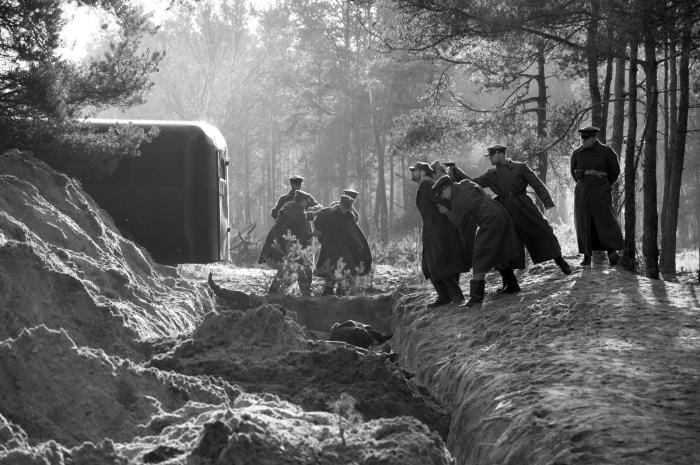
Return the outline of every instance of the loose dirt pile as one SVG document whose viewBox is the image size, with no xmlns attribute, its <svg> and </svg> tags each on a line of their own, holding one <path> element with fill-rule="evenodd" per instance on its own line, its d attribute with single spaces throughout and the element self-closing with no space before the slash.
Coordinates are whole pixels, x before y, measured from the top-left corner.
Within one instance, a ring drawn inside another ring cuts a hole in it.
<svg viewBox="0 0 700 465">
<path fill-rule="evenodd" d="M 394 343 L 403 366 L 415 372 L 419 381 L 453 412 L 448 446 L 459 464 L 486 463 L 511 464 L 700 464 L 700 310 L 697 287 L 650 280 L 621 270 L 596 265 L 593 269 L 577 269 L 566 278 L 552 266 L 533 266 L 522 279 L 523 292 L 516 295 L 487 298 L 483 308 L 466 310 L 451 306 L 428 310 L 425 290 L 405 292 L 395 312 Z M 494 280 L 486 285 L 494 290 L 499 284 Z"/>
<path fill-rule="evenodd" d="M 216 311 L 213 297 L 202 280 L 197 283 L 181 277 L 175 268 L 156 265 L 143 250 L 121 236 L 112 222 L 76 184 L 27 154 L 13 152 L 0 155 L 0 344 L 0 465 L 59 464 L 83 465 L 148 463 L 189 464 L 341 464 L 449 464 L 452 460 L 439 435 L 414 418 L 399 416 L 413 409 L 397 407 L 387 418 L 365 421 L 357 411 L 360 402 L 339 389 L 308 394 L 331 413 L 307 411 L 259 388 L 251 395 L 214 373 L 187 367 L 220 363 L 227 371 L 236 364 L 246 368 L 268 366 L 269 373 L 281 386 L 294 370 L 284 359 L 297 356 L 296 369 L 314 371 L 308 364 L 327 353 L 341 353 L 335 364 L 357 356 L 351 349 L 330 349 L 309 341 L 307 331 L 297 324 L 283 306 L 269 304 L 246 312 Z M 390 377 L 395 372 L 382 360 L 373 362 L 374 370 Z M 155 366 L 187 368 L 193 376 Z M 428 405 L 419 398 L 412 406 Z M 364 367 L 366 363 L 358 358 L 355 365 Z M 249 377 L 261 369 L 249 368 Z M 374 395 L 370 390 L 357 395 Z"/>
</svg>

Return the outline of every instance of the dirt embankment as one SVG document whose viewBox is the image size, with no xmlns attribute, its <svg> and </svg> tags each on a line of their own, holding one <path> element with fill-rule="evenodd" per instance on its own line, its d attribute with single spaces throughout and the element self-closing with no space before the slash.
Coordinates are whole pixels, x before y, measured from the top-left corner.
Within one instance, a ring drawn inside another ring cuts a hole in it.
<svg viewBox="0 0 700 465">
<path fill-rule="evenodd" d="M 425 289 L 405 292 L 395 312 L 394 343 L 401 361 L 453 414 L 448 446 L 459 464 L 490 463 L 519 465 L 570 464 L 700 464 L 700 311 L 698 287 L 655 281 L 603 266 L 577 270 L 566 278 L 551 265 L 532 267 L 522 279 L 523 292 L 516 295 L 487 298 L 483 308 L 466 310 L 451 306 L 428 310 Z M 487 289 L 495 289 L 496 279 L 487 284 Z"/>
<path fill-rule="evenodd" d="M 247 367 L 250 377 L 267 374 L 283 387 L 296 371 L 314 372 L 311 364 L 330 353 L 327 363 L 345 363 L 355 356 L 355 370 L 380 373 L 377 383 L 394 371 L 383 361 L 365 362 L 351 350 L 330 349 L 309 343 L 306 332 L 279 306 L 266 305 L 246 312 L 216 311 L 214 299 L 203 283 L 181 278 L 176 269 L 155 264 L 143 250 L 121 236 L 111 221 L 76 184 L 27 154 L 13 152 L 0 155 L 0 402 L 0 465 L 37 464 L 66 465 L 119 465 L 149 463 L 201 465 L 238 463 L 243 464 L 451 464 L 452 459 L 439 435 L 414 418 L 399 415 L 409 409 L 386 412 L 391 418 L 368 419 L 357 412 L 363 405 L 342 390 L 307 392 L 309 397 L 333 412 L 309 411 L 264 390 L 265 382 L 252 394 L 226 380 L 213 368 Z M 422 400 L 412 407 L 434 408 Z M 373 395 L 370 388 L 357 395 Z M 408 391 L 403 400 L 415 397 Z"/>
</svg>

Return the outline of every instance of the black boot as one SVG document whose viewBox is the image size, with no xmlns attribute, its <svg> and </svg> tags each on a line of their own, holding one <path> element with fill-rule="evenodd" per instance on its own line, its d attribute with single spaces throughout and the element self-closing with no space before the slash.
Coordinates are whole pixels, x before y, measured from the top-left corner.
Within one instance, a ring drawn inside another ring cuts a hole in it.
<svg viewBox="0 0 700 465">
<path fill-rule="evenodd" d="M 447 286 L 449 295 L 452 303 L 460 304 L 464 303 L 465 299 L 464 295 L 459 285 L 459 274 L 458 274 L 450 278 L 444 279 Z"/>
<path fill-rule="evenodd" d="M 515 275 L 512 267 L 509 267 L 499 271 L 501 274 L 504 283 L 504 288 L 499 291 L 502 293 L 518 293 L 521 289 L 518 283 L 517 279 Z"/>
<path fill-rule="evenodd" d="M 428 308 L 433 308 L 444 305 L 448 304 L 451 300 L 449 294 L 449 290 L 447 285 L 443 279 L 430 279 L 438 295 L 437 299 L 433 302 L 427 305 Z"/>
<path fill-rule="evenodd" d="M 591 264 L 591 255 L 588 255 L 584 254 L 584 257 L 580 264 L 582 266 L 590 266 Z"/>
<path fill-rule="evenodd" d="M 462 306 L 466 307 L 470 307 L 474 306 L 479 305 L 483 302 L 485 291 L 485 280 L 470 280 L 470 297 L 468 301 Z"/>
<path fill-rule="evenodd" d="M 562 272 L 567 275 L 570 275 L 572 272 L 570 265 L 568 264 L 564 258 L 560 255 L 554 259 L 555 263 L 559 266 Z"/>
<path fill-rule="evenodd" d="M 615 251 L 608 251 L 608 255 L 609 265 L 612 266 L 616 266 L 619 261 L 620 257 L 618 253 Z"/>
</svg>

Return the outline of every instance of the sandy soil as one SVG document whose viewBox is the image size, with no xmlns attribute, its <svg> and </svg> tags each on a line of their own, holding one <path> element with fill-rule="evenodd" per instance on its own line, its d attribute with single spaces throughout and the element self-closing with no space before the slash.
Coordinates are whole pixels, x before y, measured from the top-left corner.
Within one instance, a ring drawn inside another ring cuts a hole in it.
<svg viewBox="0 0 700 465">
<path fill-rule="evenodd" d="M 355 350 L 310 342 L 310 334 L 293 319 L 294 311 L 277 302 L 244 312 L 222 308 L 202 279 L 183 278 L 176 268 L 156 265 L 143 250 L 120 235 L 110 218 L 73 182 L 27 154 L 12 152 L 0 155 L 0 411 L 0 465 L 118 465 L 152 463 L 200 465 L 219 464 L 424 464 L 447 465 L 453 462 L 436 428 L 446 435 L 447 415 L 425 394 L 404 390 L 390 399 L 398 406 L 371 417 L 363 414 L 365 398 L 373 399 L 380 383 L 402 371 L 387 364 L 387 356 L 359 356 Z M 290 381 L 297 370 L 321 379 L 321 373 L 341 371 L 350 359 L 355 361 L 354 369 L 377 375 L 374 385 L 353 391 L 360 399 L 350 396 L 348 375 L 312 392 Z M 240 376 L 220 376 L 236 366 L 246 367 L 249 377 L 262 371 L 276 381 L 258 382 L 254 394 L 233 383 Z M 265 389 L 275 384 L 290 400 L 300 393 L 288 391 L 291 384 L 306 393 L 305 402 L 291 403 Z M 434 424 L 432 430 L 413 416 L 420 408 Z M 320 359 L 328 360 L 325 367 L 315 371 L 313 363 Z M 404 375 L 396 385 L 413 386 Z M 338 308 L 349 302 L 335 299 Z M 362 299 L 349 306 L 363 307 Z M 387 297 L 371 297 L 378 303 Z"/>
<path fill-rule="evenodd" d="M 605 464 L 700 464 L 700 307 L 697 286 L 657 282 L 598 264 L 564 278 L 553 266 L 534 266 L 521 276 L 523 292 L 510 296 L 489 296 L 482 308 L 467 310 L 454 306 L 426 309 L 434 297 L 429 286 L 417 279 L 416 273 L 380 265 L 362 296 L 342 298 L 261 297 L 272 278 L 272 270 L 193 265 L 176 268 L 155 265 L 144 251 L 120 235 L 109 218 L 73 182 L 25 154 L 11 153 L 0 156 L 0 429 L 0 465 L 247 464 Z M 399 366 L 378 346 L 368 353 L 325 341 L 330 323 L 352 317 L 395 335 L 389 344 L 398 354 Z M 255 308 L 235 311 L 204 285 L 210 269 L 220 286 L 258 295 Z M 497 288 L 497 277 L 490 276 L 487 290 Z"/>
<path fill-rule="evenodd" d="M 490 296 L 481 309 L 465 310 L 452 306 L 431 310 L 424 306 L 429 300 L 424 289 L 405 290 L 395 311 L 394 344 L 402 362 L 453 413 L 448 445 L 459 464 L 487 463 L 520 464 L 700 464 L 700 311 L 698 287 L 655 281 L 601 265 L 585 270 L 579 268 L 566 278 L 551 265 L 533 267 L 521 277 L 523 292 L 509 296 Z M 493 276 L 486 289 L 496 289 L 498 280 Z"/>
</svg>

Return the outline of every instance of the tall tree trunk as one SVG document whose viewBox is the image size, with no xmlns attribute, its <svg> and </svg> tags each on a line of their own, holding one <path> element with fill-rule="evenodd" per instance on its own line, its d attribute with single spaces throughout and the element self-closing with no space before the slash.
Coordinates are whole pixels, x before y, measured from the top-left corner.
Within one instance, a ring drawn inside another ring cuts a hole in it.
<svg viewBox="0 0 700 465">
<path fill-rule="evenodd" d="M 614 95 L 612 122 L 612 133 L 610 141 L 611 148 L 620 156 L 622 155 L 621 151 L 622 149 L 624 133 L 625 73 L 625 61 L 624 57 L 618 57 L 615 61 L 615 68 Z M 620 208 L 620 182 L 616 182 L 612 187 L 613 206 L 614 212 L 619 212 Z"/>
<path fill-rule="evenodd" d="M 653 28 L 649 27 L 645 35 L 644 42 L 646 86 L 647 128 L 645 135 L 643 178 L 644 193 L 643 231 L 642 249 L 645 266 L 645 275 L 650 278 L 659 279 L 658 258 L 659 254 L 658 245 L 657 176 L 656 178 L 657 161 L 658 100 L 658 85 L 657 80 L 658 64 L 656 56 L 656 40 Z"/>
<path fill-rule="evenodd" d="M 368 90 L 371 113 L 371 122 L 374 138 L 374 142 L 377 159 L 377 184 L 375 200 L 374 219 L 374 225 L 379 231 L 382 244 L 388 244 L 388 217 L 386 190 L 385 171 L 385 154 L 383 136 L 383 129 L 384 123 L 381 114 L 374 110 L 376 106 L 374 94 L 371 85 L 368 85 Z"/>
<path fill-rule="evenodd" d="M 545 52 L 544 45 L 540 43 L 537 54 L 538 70 L 536 79 L 538 88 L 537 101 L 537 138 L 543 141 L 547 138 L 547 93 L 545 67 Z M 543 183 L 546 183 L 548 171 L 548 155 L 547 151 L 542 151 L 537 158 L 537 173 Z M 545 211 L 541 200 L 537 197 L 536 201 L 541 211 Z"/>
<path fill-rule="evenodd" d="M 250 188 L 250 180 L 249 176 L 243 176 L 244 188 L 244 224 L 249 225 L 252 223 L 251 218 Z M 251 173 L 250 164 L 250 153 L 249 131 L 247 127 L 245 127 L 244 140 L 244 146 L 242 156 L 245 173 Z"/>
<path fill-rule="evenodd" d="M 592 125 L 603 129 L 602 125 L 601 98 L 598 77 L 598 68 L 599 60 L 597 40 L 600 9 L 600 5 L 599 0 L 592 0 L 591 5 L 590 20 L 587 26 L 587 60 L 588 84 L 591 101 L 591 119 Z M 599 139 L 601 135 L 599 132 Z"/>
<path fill-rule="evenodd" d="M 606 72 L 604 80 L 601 111 L 601 121 L 599 139 L 604 142 L 607 141 L 607 126 L 608 114 L 611 92 L 611 85 L 613 73 L 613 64 L 614 60 L 611 54 L 607 56 L 606 63 Z"/>
<path fill-rule="evenodd" d="M 547 102 L 548 98 L 547 93 L 545 67 L 545 55 L 544 46 L 540 45 L 537 56 L 538 70 L 536 80 L 538 88 L 537 101 L 537 137 L 543 139 L 547 137 Z M 548 161 L 547 152 L 545 151 L 538 156 L 538 165 L 537 167 L 538 175 L 542 181 L 546 183 L 548 167 Z"/>
<path fill-rule="evenodd" d="M 691 38 L 692 26 L 692 12 L 688 11 L 685 17 L 682 34 L 678 82 L 680 89 L 677 116 L 672 146 L 671 164 L 668 195 L 668 202 L 663 205 L 666 210 L 666 221 L 662 226 L 663 230 L 661 248 L 661 271 L 664 275 L 675 276 L 676 268 L 676 234 L 678 222 L 678 214 L 683 167 L 684 163 L 689 107 L 689 61 L 692 44 Z"/>
<path fill-rule="evenodd" d="M 635 159 L 636 149 L 637 115 L 637 89 L 638 45 L 634 41 L 630 46 L 630 64 L 628 82 L 628 128 L 624 167 L 624 218 L 625 232 L 622 265 L 631 271 L 635 271 L 636 267 L 636 167 Z"/>
<path fill-rule="evenodd" d="M 389 239 L 388 228 L 388 218 L 385 173 L 385 153 L 381 130 L 375 125 L 374 130 L 375 146 L 377 154 L 377 184 L 375 200 L 374 223 L 379 232 L 380 240 L 383 245 L 387 244 Z"/>
<path fill-rule="evenodd" d="M 666 82 L 666 91 L 664 95 L 665 123 L 665 132 L 664 139 L 665 143 L 664 162 L 664 179 L 661 214 L 661 225 L 666 223 L 667 206 L 669 201 L 669 190 L 671 179 L 671 172 L 673 163 L 672 159 L 675 152 L 676 137 L 677 101 L 677 68 L 676 63 L 677 57 L 675 41 L 676 37 L 671 36 L 666 44 L 668 60 L 665 62 L 664 67 Z M 664 230 L 662 226 L 662 246 L 664 242 L 663 236 Z"/>
<path fill-rule="evenodd" d="M 389 152 L 389 172 L 390 176 L 389 185 L 389 212 L 388 216 L 389 224 L 389 231 L 393 228 L 394 217 L 395 197 L 395 152 L 393 146 Z"/>
</svg>

